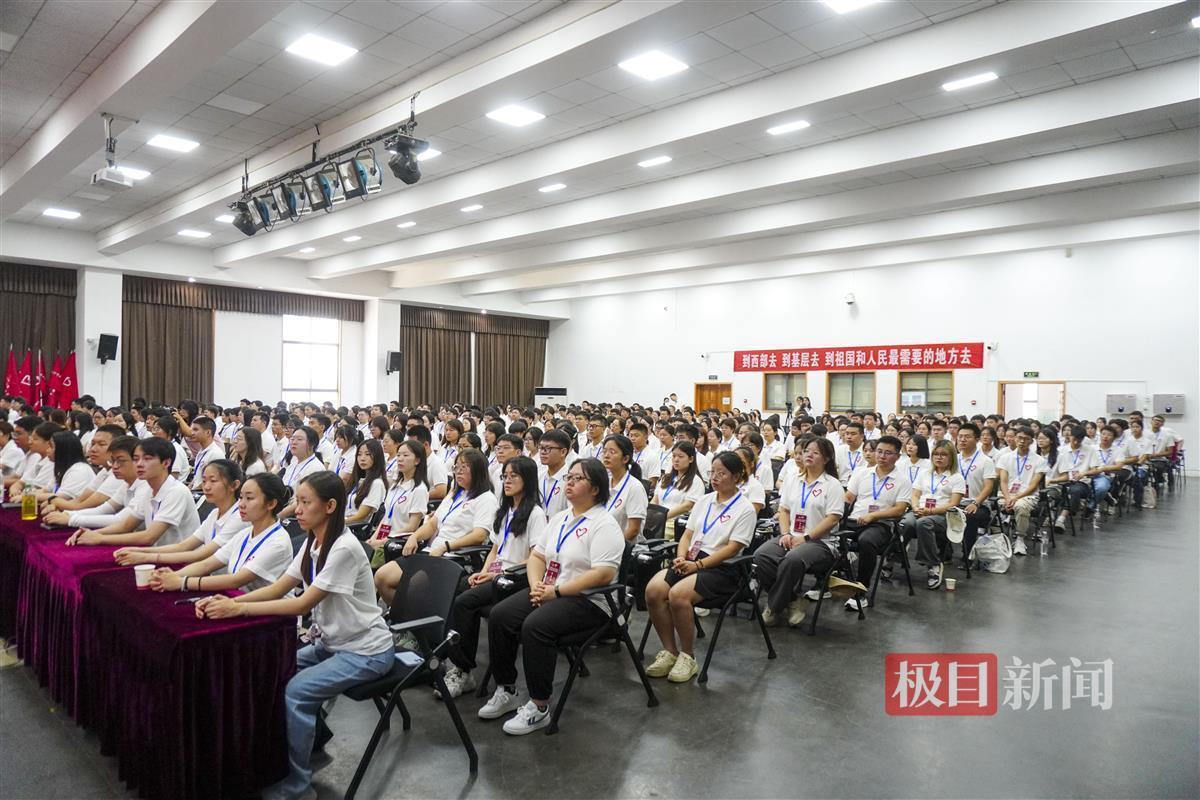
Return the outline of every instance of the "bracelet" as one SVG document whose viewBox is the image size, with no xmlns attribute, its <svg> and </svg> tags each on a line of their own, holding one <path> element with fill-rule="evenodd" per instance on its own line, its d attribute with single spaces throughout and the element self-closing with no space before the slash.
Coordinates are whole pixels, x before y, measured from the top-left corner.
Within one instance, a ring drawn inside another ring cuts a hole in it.
<svg viewBox="0 0 1200 800">
<path fill-rule="evenodd" d="M 197 578 L 197 585 L 196 587 L 197 591 L 202 591 L 202 576 Z"/>
<path fill-rule="evenodd" d="M 702 564 L 703 560 L 702 558 L 693 563 L 697 564 L 697 569 L 703 569 L 704 567 L 703 562 Z"/>
<path fill-rule="evenodd" d="M 187 591 L 188 580 L 188 576 L 184 576 L 182 580 L 180 591 Z"/>
<path fill-rule="evenodd" d="M 557 584 L 553 587 L 554 589 L 556 598 L 560 598 L 562 597 L 561 592 Z"/>
</svg>

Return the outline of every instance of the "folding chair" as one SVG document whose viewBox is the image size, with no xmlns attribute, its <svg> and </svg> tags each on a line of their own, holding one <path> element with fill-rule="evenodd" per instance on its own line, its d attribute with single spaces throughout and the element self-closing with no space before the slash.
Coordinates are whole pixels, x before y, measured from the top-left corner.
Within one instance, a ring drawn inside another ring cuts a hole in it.
<svg viewBox="0 0 1200 800">
<path fill-rule="evenodd" d="M 815 635 L 816 625 L 828 591 L 828 585 L 832 577 L 836 575 L 850 581 L 854 580 L 853 570 L 849 558 L 848 542 L 845 538 L 839 536 L 838 543 L 838 554 L 829 569 L 819 576 L 816 581 L 816 588 L 818 597 L 812 610 L 808 632 L 810 636 Z M 865 619 L 861 598 L 857 604 L 858 617 L 860 621 Z"/>
<path fill-rule="evenodd" d="M 911 581 L 910 564 L 908 557 L 906 543 L 902 542 L 899 530 L 898 521 L 892 519 L 889 523 L 892 529 L 892 535 L 888 543 L 879 557 L 879 561 L 871 578 L 869 598 L 869 605 L 874 607 L 876 594 L 885 564 L 890 564 L 893 558 L 898 554 L 900 563 L 904 571 L 909 596 L 913 596 L 915 592 Z M 859 606 L 861 612 L 861 600 Z"/>
<path fill-rule="evenodd" d="M 418 642 L 419 651 L 398 649 L 391 670 L 385 675 L 346 690 L 343 694 L 355 701 L 372 700 L 379 711 L 380 717 L 345 795 L 346 800 L 352 800 L 374 755 L 384 731 L 389 729 L 392 712 L 399 708 L 405 732 L 411 729 L 411 715 L 401 699 L 402 691 L 417 685 L 434 686 L 444 698 L 450 696 L 444 682 L 444 664 L 448 651 L 459 638 L 458 633 L 449 629 L 449 619 L 461 572 L 460 566 L 445 559 L 419 554 L 402 559 L 403 576 L 388 616 L 392 633 L 411 632 Z M 478 770 L 478 757 L 470 736 L 454 703 L 447 700 L 444 705 L 468 755 L 471 774 Z"/>
<path fill-rule="evenodd" d="M 748 554 L 742 554 L 723 562 L 739 569 L 741 574 L 737 588 L 727 598 L 701 602 L 697 607 L 719 610 L 713 633 L 709 640 L 704 661 L 698 676 L 698 682 L 704 685 L 707 681 L 708 670 L 724 620 L 737 603 L 746 602 L 750 604 L 752 617 L 758 624 L 767 648 L 767 656 L 769 660 L 777 657 L 768 629 L 763 619 L 759 602 L 759 594 L 753 583 L 753 556 Z M 702 638 L 703 632 L 697 619 L 698 638 Z M 647 630 L 651 627 L 648 620 Z"/>
<path fill-rule="evenodd" d="M 364 521 L 347 525 L 347 530 L 362 542 L 364 542 L 370 538 L 378 526 L 386 510 L 385 506 L 381 505 L 372 514 L 366 521 Z"/>
</svg>

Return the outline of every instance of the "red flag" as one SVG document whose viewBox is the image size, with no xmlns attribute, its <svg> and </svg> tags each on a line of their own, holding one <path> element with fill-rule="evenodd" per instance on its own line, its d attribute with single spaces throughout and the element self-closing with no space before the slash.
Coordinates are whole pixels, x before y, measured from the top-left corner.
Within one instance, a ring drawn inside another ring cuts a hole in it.
<svg viewBox="0 0 1200 800">
<path fill-rule="evenodd" d="M 33 405 L 32 400 L 33 393 L 31 360 L 32 356 L 30 351 L 26 351 L 25 355 L 18 373 L 17 389 L 14 394 L 22 397 L 28 404 Z"/>
<path fill-rule="evenodd" d="M 56 408 L 64 408 L 68 406 L 60 395 L 61 377 L 61 357 L 56 354 L 48 380 L 47 391 L 47 404 Z"/>
<path fill-rule="evenodd" d="M 33 377 L 34 407 L 39 409 L 46 404 L 47 384 L 41 350 L 39 350 L 37 355 L 36 370 Z"/>
<path fill-rule="evenodd" d="M 16 360 L 15 350 L 10 346 L 5 373 L 4 384 L 4 395 L 13 396 L 18 392 L 20 377 L 20 372 Z"/>
<path fill-rule="evenodd" d="M 61 372 L 61 379 L 59 387 L 59 399 L 63 408 L 69 407 L 70 402 L 79 396 L 78 380 L 76 372 L 75 352 L 71 351 L 65 360 Z"/>
</svg>

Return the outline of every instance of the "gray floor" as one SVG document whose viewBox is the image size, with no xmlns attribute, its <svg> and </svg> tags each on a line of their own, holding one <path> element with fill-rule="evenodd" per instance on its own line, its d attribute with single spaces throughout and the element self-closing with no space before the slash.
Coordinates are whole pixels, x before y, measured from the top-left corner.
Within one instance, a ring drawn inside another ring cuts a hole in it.
<svg viewBox="0 0 1200 800">
<path fill-rule="evenodd" d="M 479 775 L 468 778 L 465 755 L 444 712 L 424 692 L 405 695 L 416 721 L 407 735 L 395 725 L 361 788 L 360 797 L 583 798 L 614 797 L 1197 797 L 1200 793 L 1198 673 L 1200 640 L 1197 525 L 1200 488 L 1194 480 L 1189 490 L 1163 498 L 1159 508 L 1062 541 L 1048 558 L 1020 558 L 1007 575 L 979 575 L 953 594 L 918 589 L 911 599 L 898 587 L 880 588 L 881 603 L 863 620 L 830 606 L 816 637 L 777 629 L 778 660 L 766 661 L 761 639 L 745 619 L 727 625 L 706 687 L 655 682 L 662 705 L 650 710 L 625 657 L 596 652 L 588 661 L 594 674 L 577 685 L 558 736 L 509 737 L 474 717 L 475 698 L 458 700 L 481 756 Z M 884 713 L 884 656 L 893 651 L 995 652 L 1001 661 L 1113 659 L 1113 707 L 1018 711 L 1005 707 L 989 718 L 891 718 Z M 112 762 L 99 756 L 95 741 L 52 707 L 24 668 L 0 669 L 0 798 L 126 797 Z M 375 719 L 373 708 L 341 699 L 330 718 L 338 737 L 328 746 L 336 761 L 316 776 L 320 798 L 341 797 Z"/>
</svg>

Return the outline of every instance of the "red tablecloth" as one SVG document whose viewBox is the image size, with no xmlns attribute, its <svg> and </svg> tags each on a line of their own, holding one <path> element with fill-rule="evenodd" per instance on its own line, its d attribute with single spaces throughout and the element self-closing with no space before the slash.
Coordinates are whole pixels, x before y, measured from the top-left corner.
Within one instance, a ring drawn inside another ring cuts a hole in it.
<svg viewBox="0 0 1200 800">
<path fill-rule="evenodd" d="M 117 548 L 109 546 L 66 546 L 67 531 L 60 534 L 45 532 L 47 539 L 27 538 L 22 576 L 19 589 L 17 642 L 19 655 L 33 671 L 43 685 L 48 686 L 52 699 L 61 704 L 68 713 L 75 714 L 80 693 L 80 681 L 87 669 L 81 662 L 76 639 L 83 599 L 81 582 L 85 576 L 100 571 L 120 570 L 132 584 L 132 568 L 117 565 L 112 556 Z"/>
<path fill-rule="evenodd" d="M 196 619 L 193 605 L 175 603 L 198 593 L 161 593 L 136 589 L 131 571 L 89 573 L 83 579 L 84 602 L 78 639 L 88 673 L 83 683 L 79 720 L 99 734 L 103 754 L 117 756 L 121 778 L 144 796 L 188 800 L 250 795 L 285 776 L 287 761 L 283 692 L 295 668 L 295 618 L 264 617 L 217 621 Z"/>
<path fill-rule="evenodd" d="M 55 535 L 41 528 L 37 522 L 21 521 L 19 508 L 9 509 L 0 509 L 0 638 L 13 639 L 17 629 L 18 616 L 17 612 L 19 589 L 27 539 Z"/>
</svg>

